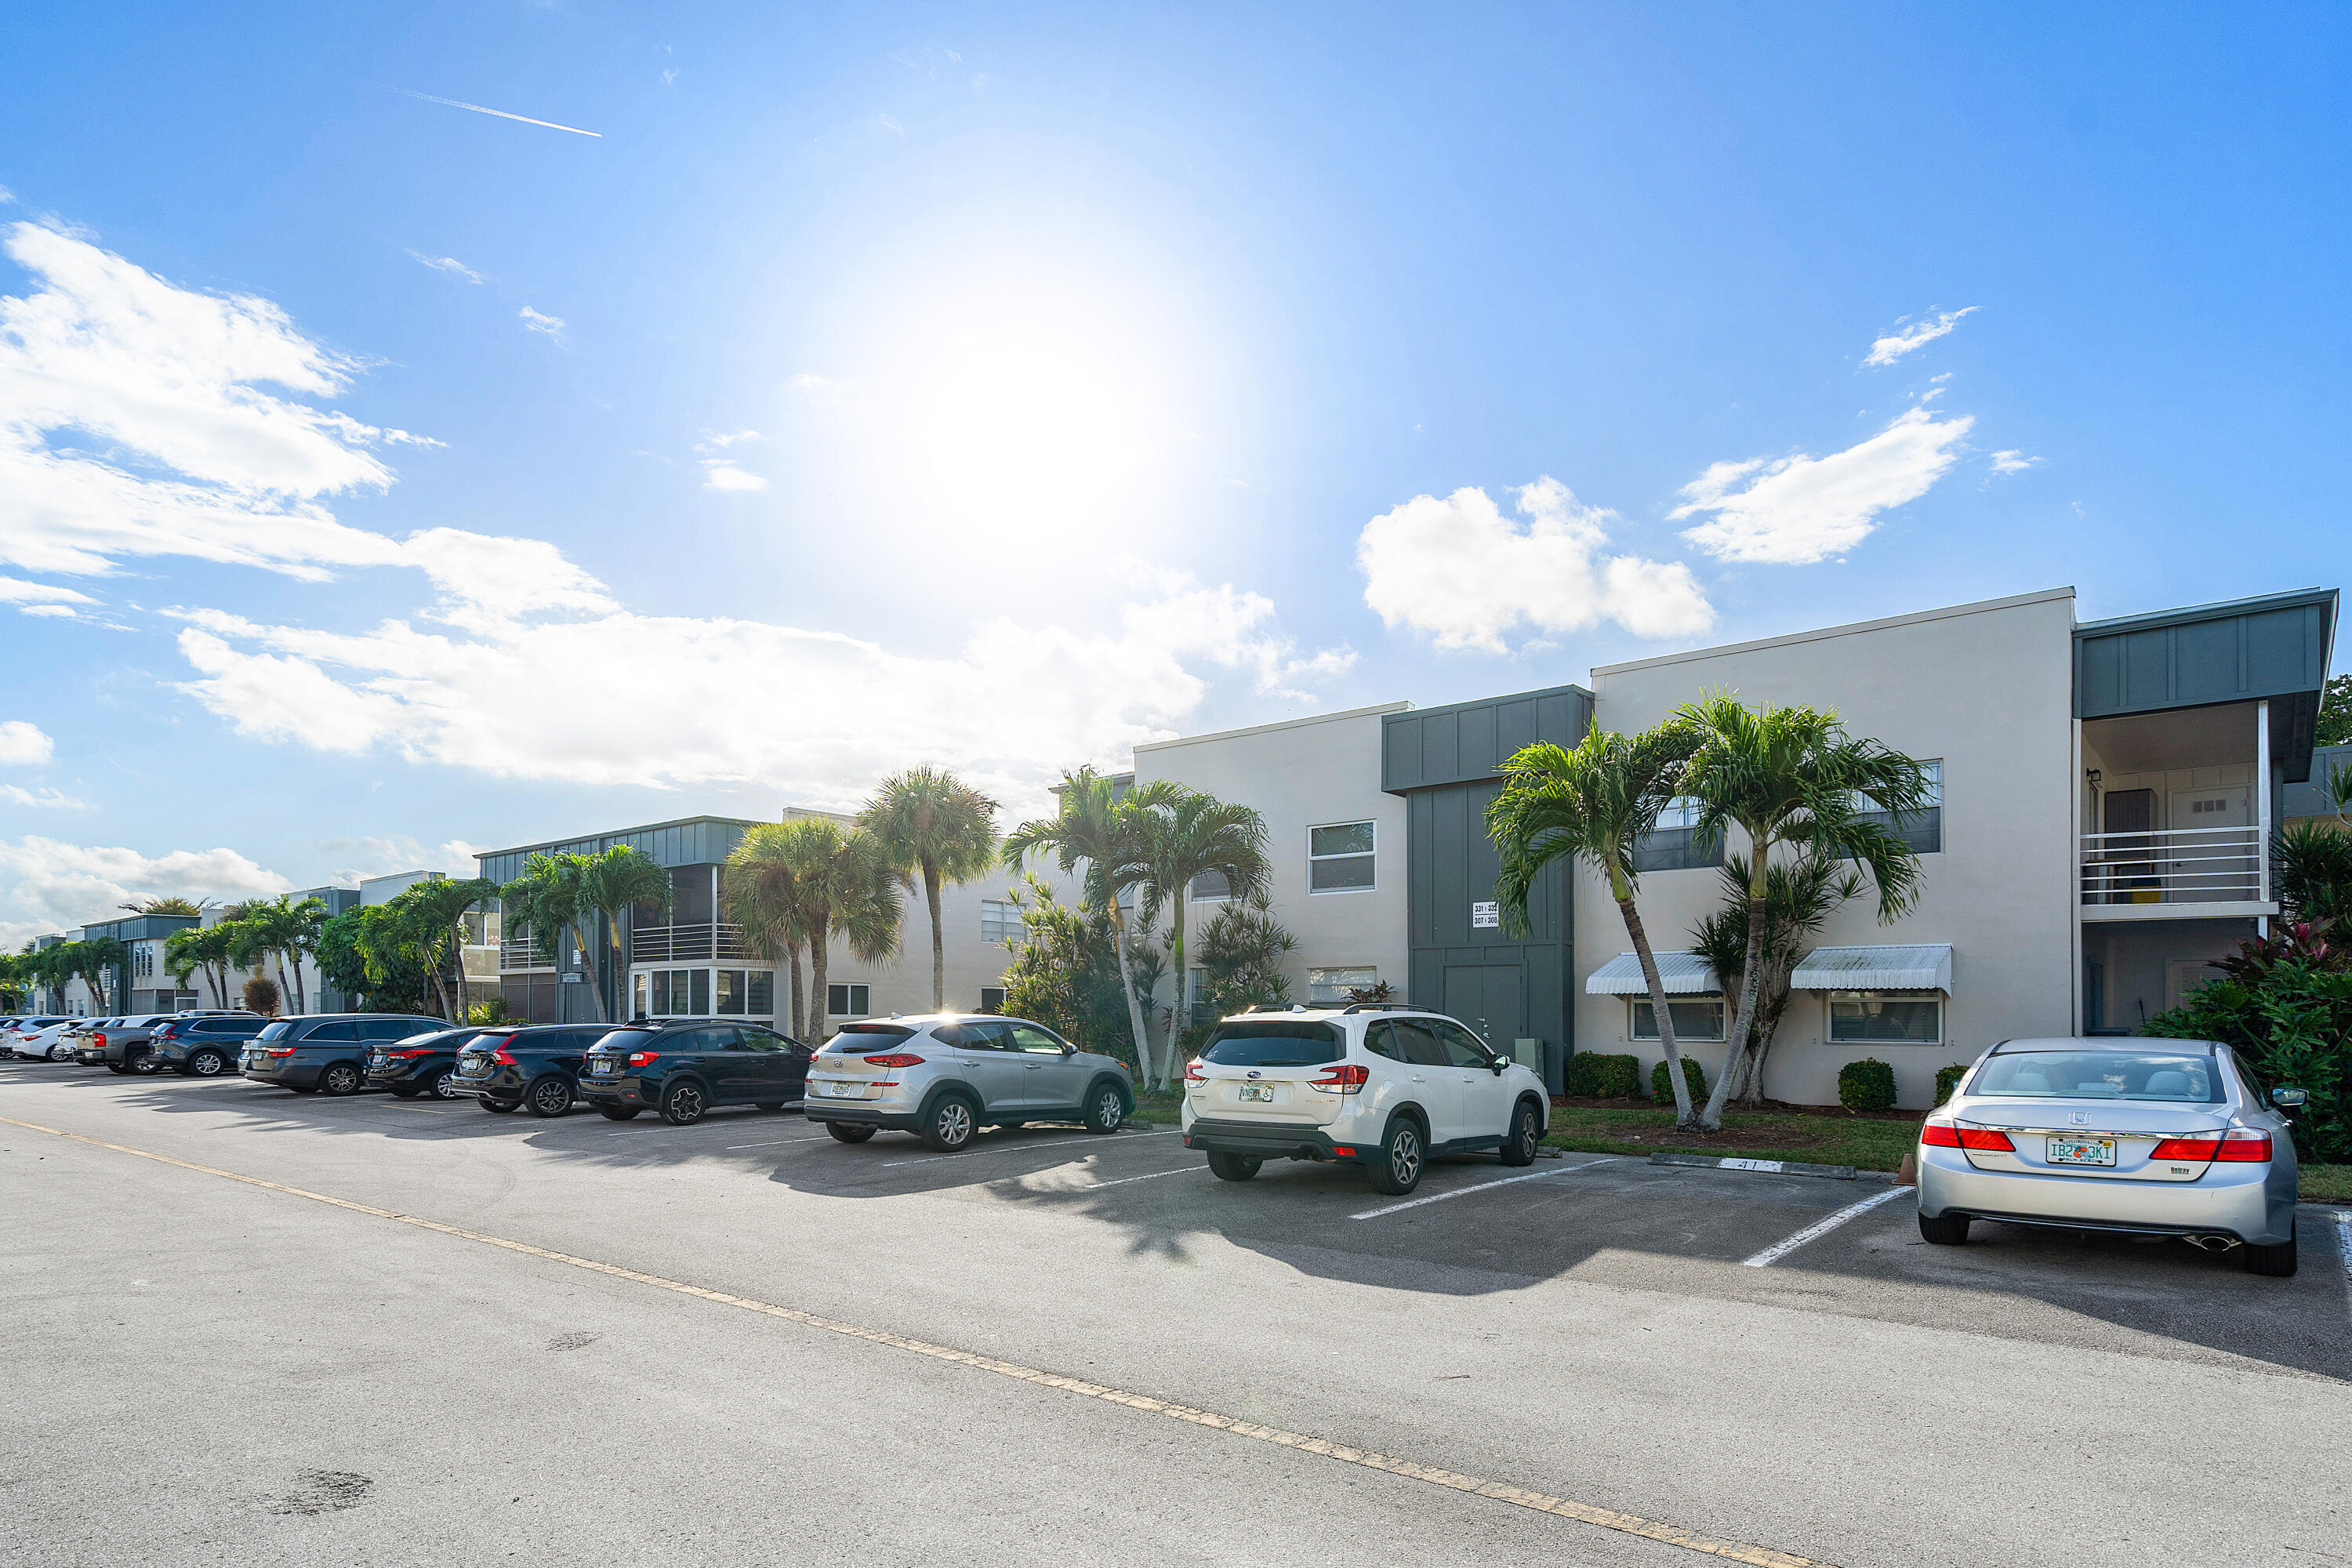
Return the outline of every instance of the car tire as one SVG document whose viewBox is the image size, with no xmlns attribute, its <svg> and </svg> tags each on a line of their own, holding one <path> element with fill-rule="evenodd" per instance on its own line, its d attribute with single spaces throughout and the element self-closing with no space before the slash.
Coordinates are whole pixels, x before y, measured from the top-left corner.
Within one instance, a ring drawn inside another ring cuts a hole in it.
<svg viewBox="0 0 2352 1568">
<path fill-rule="evenodd" d="M 458 1099 L 458 1092 L 454 1086 L 456 1072 L 455 1066 L 451 1065 L 439 1069 L 430 1079 L 425 1091 L 428 1098 L 446 1100 Z"/>
<path fill-rule="evenodd" d="M 118 1076 L 128 1076 L 134 1070 L 128 1063 L 105 1063 L 108 1071 Z"/>
<path fill-rule="evenodd" d="M 1116 1133 L 1127 1116 L 1125 1098 L 1114 1084 L 1103 1083 L 1097 1086 L 1091 1093 L 1083 1119 L 1087 1131 L 1097 1134 Z"/>
<path fill-rule="evenodd" d="M 1426 1168 L 1426 1146 L 1421 1125 L 1406 1115 L 1393 1118 L 1366 1171 L 1372 1190 L 1383 1195 L 1401 1196 L 1416 1189 Z"/>
<path fill-rule="evenodd" d="M 189 1057 L 184 1071 L 190 1076 L 200 1078 L 218 1077 L 226 1068 L 226 1059 L 220 1052 L 206 1049 L 196 1051 Z"/>
<path fill-rule="evenodd" d="M 947 1153 L 960 1152 L 969 1148 L 978 1130 L 980 1112 L 970 1100 L 960 1094 L 947 1094 L 937 1100 L 925 1119 L 921 1132 L 922 1141 L 935 1152 Z"/>
<path fill-rule="evenodd" d="M 49 1047 L 46 1054 L 46 1059 L 52 1063 L 63 1063 L 71 1059 L 72 1053 L 68 1047 L 59 1044 Z"/>
<path fill-rule="evenodd" d="M 1209 1169 L 1221 1180 L 1230 1182 L 1245 1182 L 1255 1177 L 1262 1167 L 1261 1160 L 1230 1152 L 1212 1151 L 1207 1155 Z"/>
<path fill-rule="evenodd" d="M 559 1076 L 551 1074 L 537 1079 L 525 1089 L 524 1103 L 534 1116 L 542 1119 L 555 1119 L 569 1113 L 574 1098 L 573 1085 Z"/>
<path fill-rule="evenodd" d="M 345 1097 L 357 1094 L 364 1085 L 364 1078 L 360 1069 L 349 1063 L 339 1062 L 331 1064 L 322 1070 L 318 1087 L 320 1091 L 334 1097 Z"/>
<path fill-rule="evenodd" d="M 2296 1241 L 2292 1234 L 2286 1243 L 2272 1245 L 2247 1244 L 2242 1247 L 2244 1267 L 2249 1273 L 2258 1276 L 2275 1278 L 2289 1278 L 2296 1274 L 2298 1268 Z"/>
<path fill-rule="evenodd" d="M 620 1107 L 599 1107 L 600 1115 L 608 1120 L 617 1121 L 626 1121 L 634 1119 L 641 1113 L 642 1108 Z"/>
<path fill-rule="evenodd" d="M 1514 1167 L 1528 1166 L 1535 1163 L 1545 1129 L 1544 1119 L 1532 1105 L 1522 1102 L 1517 1109 L 1504 1141 L 1498 1151 L 1502 1164 Z"/>
<path fill-rule="evenodd" d="M 1918 1229 L 1923 1239 L 1930 1244 L 1945 1246 L 1958 1246 L 1966 1243 L 1970 1223 L 1969 1216 L 1962 1215 L 1950 1215 L 1932 1218 L 1922 1213 L 1917 1217 Z"/>
<path fill-rule="evenodd" d="M 520 1101 L 496 1100 L 485 1096 L 478 1096 L 478 1102 L 486 1112 L 501 1115 L 509 1113 L 520 1108 Z"/>
<path fill-rule="evenodd" d="M 158 1072 L 162 1065 L 161 1061 L 150 1052 L 142 1050 L 138 1056 L 131 1059 L 128 1065 L 131 1074 L 142 1076 L 152 1076 Z"/>
<path fill-rule="evenodd" d="M 699 1084 L 688 1081 L 673 1085 L 662 1099 L 661 1113 L 665 1121 L 675 1127 L 690 1126 L 700 1121 L 709 1108 L 708 1094 Z"/>
<path fill-rule="evenodd" d="M 876 1128 L 870 1125 L 843 1123 L 835 1121 L 826 1123 L 827 1131 L 837 1141 L 847 1144 L 862 1143 L 868 1141 L 875 1135 Z"/>
</svg>

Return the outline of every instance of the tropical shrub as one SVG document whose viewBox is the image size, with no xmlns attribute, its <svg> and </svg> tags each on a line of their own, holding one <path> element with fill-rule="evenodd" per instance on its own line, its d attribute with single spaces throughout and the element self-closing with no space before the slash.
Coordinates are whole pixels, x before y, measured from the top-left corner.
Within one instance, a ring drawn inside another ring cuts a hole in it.
<svg viewBox="0 0 2352 1568">
<path fill-rule="evenodd" d="M 245 983 L 240 995 L 245 1010 L 268 1017 L 277 1017 L 281 1005 L 281 994 L 276 983 L 265 976 L 251 976 Z"/>
<path fill-rule="evenodd" d="M 1969 1069 L 1969 1064 L 1952 1064 L 1937 1070 L 1935 1082 L 1935 1105 L 1941 1106 L 1948 1100 Z"/>
<path fill-rule="evenodd" d="M 2290 922 L 2318 922 L 2340 921 L 2352 914 L 2352 834 L 2324 818 L 2305 818 L 2289 824 L 2273 835 L 2272 850 L 2279 898 Z"/>
<path fill-rule="evenodd" d="M 1681 1060 L 1688 1092 L 1695 1102 L 1703 1101 L 1706 1094 L 1706 1082 L 1703 1068 L 1696 1058 L 1685 1056 Z M 1662 1060 L 1653 1065 L 1650 1077 L 1650 1093 L 1653 1100 L 1670 1102 L 1673 1099 L 1672 1082 L 1665 1061 Z"/>
<path fill-rule="evenodd" d="M 502 994 L 485 1001 L 472 1004 L 466 1009 L 465 1022 L 470 1026 L 486 1026 L 518 1021 Z"/>
<path fill-rule="evenodd" d="M 1290 1002 L 1289 983 L 1281 961 L 1297 947 L 1295 937 L 1275 918 L 1262 895 L 1226 903 L 1200 931 L 1194 953 L 1205 978 L 1203 1000 L 1213 1019 L 1254 1006 L 1281 1006 Z"/>
<path fill-rule="evenodd" d="M 1564 1071 L 1563 1085 L 1565 1093 L 1573 1096 L 1602 1098 L 1634 1098 L 1640 1079 L 1640 1061 L 1634 1055 L 1579 1052 L 1570 1056 Z M 1671 1097 L 1671 1083 L 1665 1085 Z"/>
<path fill-rule="evenodd" d="M 1010 900 L 1019 908 L 1024 932 L 1005 970 L 1003 1014 L 1042 1023 L 1080 1047 L 1134 1064 L 1126 1005 L 1115 958 L 1115 934 L 1109 919 L 1100 911 L 1085 911 L 1058 902 L 1048 885 L 1032 877 L 1025 889 L 1013 889 Z M 1130 947 L 1131 960 L 1143 956 Z"/>
<path fill-rule="evenodd" d="M 1896 1087 L 1893 1068 L 1888 1063 L 1873 1058 L 1864 1058 L 1847 1064 L 1841 1068 L 1838 1080 L 1841 1104 L 1852 1111 L 1880 1111 L 1893 1109 L 1896 1099 Z"/>
<path fill-rule="evenodd" d="M 2231 1047 L 2263 1094 L 2276 1087 L 2302 1088 L 2310 1096 L 2305 1105 L 2288 1113 L 2299 1157 L 2316 1163 L 2352 1163 L 2352 955 L 2305 931 L 2301 940 L 2294 930 L 2263 943 L 2244 943 L 2240 957 L 2218 965 L 2226 974 L 2190 992 L 2180 1005 L 2150 1017 L 2142 1033 L 2151 1037 L 2216 1041 Z M 2291 943 L 2301 951 L 2278 956 Z"/>
</svg>

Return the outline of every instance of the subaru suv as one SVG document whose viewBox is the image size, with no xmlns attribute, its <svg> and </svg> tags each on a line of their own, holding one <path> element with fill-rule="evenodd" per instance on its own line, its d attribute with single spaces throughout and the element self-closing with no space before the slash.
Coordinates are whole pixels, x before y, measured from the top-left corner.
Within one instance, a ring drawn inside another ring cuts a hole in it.
<svg viewBox="0 0 2352 1568">
<path fill-rule="evenodd" d="M 269 1022 L 257 1014 L 223 1012 L 183 1016 L 158 1027 L 147 1042 L 148 1058 L 158 1071 L 172 1070 L 187 1077 L 212 1078 L 236 1065 L 245 1047 Z"/>
<path fill-rule="evenodd" d="M 651 1108 L 674 1126 L 691 1125 L 714 1105 L 750 1104 L 772 1112 L 803 1102 L 811 1057 L 808 1047 L 762 1026 L 710 1019 L 642 1021 L 605 1034 L 586 1058 L 581 1094 L 608 1120 L 627 1121 Z"/>
<path fill-rule="evenodd" d="M 1186 1146 L 1206 1152 L 1211 1171 L 1224 1181 L 1249 1181 L 1269 1158 L 1360 1163 L 1374 1191 L 1394 1196 L 1413 1191 L 1432 1157 L 1474 1152 L 1496 1152 L 1507 1166 L 1531 1164 L 1547 1127 L 1549 1101 L 1540 1077 L 1526 1066 L 1493 1053 L 1471 1029 L 1444 1016 L 1385 1004 L 1354 1004 L 1343 1008 L 1248 1013 L 1220 1021 L 1187 1069 L 1181 1123 Z"/>
<path fill-rule="evenodd" d="M 460 1048 L 449 1084 L 455 1095 L 475 1095 L 484 1111 L 504 1114 L 526 1105 L 536 1117 L 551 1118 L 565 1115 L 580 1094 L 579 1077 L 587 1050 L 612 1031 L 612 1025 L 505 1026 L 485 1030 Z"/>
<path fill-rule="evenodd" d="M 1134 1103 L 1133 1079 L 1125 1065 L 1111 1058 L 1080 1050 L 1045 1026 L 1019 1018 L 957 1014 L 846 1024 L 810 1062 L 805 1114 L 843 1142 L 865 1142 L 880 1128 L 913 1131 L 937 1152 L 961 1152 L 982 1126 L 1017 1127 L 1030 1121 L 1081 1121 L 1094 1133 L 1116 1132 Z"/>
<path fill-rule="evenodd" d="M 303 1016 L 272 1021 L 261 1030 L 243 1055 L 244 1078 L 301 1093 L 322 1092 L 331 1096 L 352 1096 L 365 1087 L 364 1058 L 373 1046 L 446 1026 L 442 1019 L 416 1016 L 346 1014 Z"/>
</svg>

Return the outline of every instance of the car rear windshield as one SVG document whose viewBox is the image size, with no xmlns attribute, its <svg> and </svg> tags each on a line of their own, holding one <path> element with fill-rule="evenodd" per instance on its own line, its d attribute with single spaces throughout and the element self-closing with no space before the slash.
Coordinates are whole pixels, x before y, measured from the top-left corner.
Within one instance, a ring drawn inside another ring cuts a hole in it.
<svg viewBox="0 0 2352 1568">
<path fill-rule="evenodd" d="M 269 1024 L 260 1031 L 256 1039 L 263 1041 L 273 1041 L 282 1037 L 293 1027 L 293 1020 L 279 1020 Z"/>
<path fill-rule="evenodd" d="M 2217 1064 L 2210 1057 L 2100 1051 L 2006 1052 L 1990 1058 L 1966 1092 L 1992 1097 L 2085 1099 L 2212 1104 L 2223 1100 Z"/>
<path fill-rule="evenodd" d="M 625 1052 L 649 1047 L 660 1037 L 656 1033 L 644 1030 L 615 1030 L 605 1035 L 590 1048 L 600 1051 Z"/>
<path fill-rule="evenodd" d="M 836 1034 L 834 1048 L 845 1051 L 866 1048 L 875 1037 L 894 1040 L 909 1038 L 917 1032 L 913 1027 L 891 1023 L 860 1023 L 845 1026 Z"/>
<path fill-rule="evenodd" d="M 1267 1020 L 1232 1022 L 1219 1025 L 1200 1055 L 1204 1060 L 1223 1065 L 1252 1067 L 1299 1067 L 1339 1060 L 1344 1054 L 1345 1039 L 1342 1031 L 1331 1025 L 1307 1021 Z"/>
</svg>

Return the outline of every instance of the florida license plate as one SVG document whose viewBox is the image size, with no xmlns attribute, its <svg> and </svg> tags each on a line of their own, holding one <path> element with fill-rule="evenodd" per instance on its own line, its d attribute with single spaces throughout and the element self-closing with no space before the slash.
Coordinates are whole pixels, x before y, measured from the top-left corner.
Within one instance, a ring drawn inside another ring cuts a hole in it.
<svg viewBox="0 0 2352 1568">
<path fill-rule="evenodd" d="M 386 1058 L 383 1052 L 374 1052 L 368 1057 L 368 1065 L 372 1068 L 383 1068 L 386 1063 Z"/>
<path fill-rule="evenodd" d="M 2069 1138 L 2053 1137 L 2048 1140 L 2045 1152 L 2046 1162 L 2054 1164 L 2112 1166 L 2116 1163 L 2115 1141 L 2109 1138 Z"/>
<path fill-rule="evenodd" d="M 1244 1084 L 1239 1087 L 1237 1098 L 1242 1101 L 1271 1102 L 1275 1098 L 1273 1086 L 1266 1084 Z"/>
</svg>

